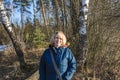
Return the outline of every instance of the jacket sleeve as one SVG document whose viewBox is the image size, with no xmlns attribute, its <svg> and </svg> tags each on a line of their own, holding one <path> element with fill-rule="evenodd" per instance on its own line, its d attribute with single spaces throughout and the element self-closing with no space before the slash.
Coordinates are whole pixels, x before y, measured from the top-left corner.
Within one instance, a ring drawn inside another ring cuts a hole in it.
<svg viewBox="0 0 120 80">
<path fill-rule="evenodd" d="M 69 52 L 68 59 L 68 66 L 67 70 L 62 77 L 64 80 L 72 80 L 70 79 L 74 76 L 73 75 L 76 71 L 76 61 L 74 56 L 71 50 L 69 48 L 68 50 L 68 54 Z"/>
<path fill-rule="evenodd" d="M 45 62 L 45 56 L 43 52 L 43 55 L 41 57 L 39 67 L 39 71 L 40 77 L 39 75 L 39 80 L 45 80 L 46 72 L 45 74 L 46 70 L 45 67 L 46 69 L 45 65 L 46 67 Z"/>
</svg>

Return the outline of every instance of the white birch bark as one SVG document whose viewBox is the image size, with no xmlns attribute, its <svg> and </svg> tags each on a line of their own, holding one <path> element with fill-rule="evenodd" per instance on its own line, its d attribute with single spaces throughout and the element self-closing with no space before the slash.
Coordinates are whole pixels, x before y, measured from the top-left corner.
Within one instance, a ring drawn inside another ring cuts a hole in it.
<svg viewBox="0 0 120 80">
<path fill-rule="evenodd" d="M 6 14 L 6 12 L 4 6 L 4 1 L 0 1 L 0 20 L 2 21 L 0 21 L 3 25 L 4 28 L 7 32 L 11 40 L 16 53 L 20 62 L 20 66 L 22 67 L 26 65 L 24 58 L 24 54 L 20 47 L 20 44 L 16 38 L 16 37 L 10 23 Z"/>
<path fill-rule="evenodd" d="M 11 28 L 10 23 L 6 14 L 4 6 L 4 1 L 0 1 L 0 12 L 1 22 L 4 23 L 9 31 L 9 32 L 13 32 L 12 27 Z"/>
<path fill-rule="evenodd" d="M 89 4 L 89 0 L 81 0 L 80 2 L 81 6 L 80 10 L 79 23 L 79 27 L 80 41 L 80 50 L 79 57 L 79 61 L 77 62 L 81 63 L 77 65 L 80 65 L 85 62 L 86 51 L 86 47 L 87 33 L 86 29 L 87 27 L 87 20 L 88 12 Z"/>
<path fill-rule="evenodd" d="M 81 23 L 79 33 L 83 35 L 86 35 L 86 28 L 87 22 L 87 18 L 88 14 L 87 16 L 89 4 L 89 0 L 81 0 L 81 5 L 82 3 L 80 13 L 81 15 L 79 17 L 80 25 Z"/>
</svg>

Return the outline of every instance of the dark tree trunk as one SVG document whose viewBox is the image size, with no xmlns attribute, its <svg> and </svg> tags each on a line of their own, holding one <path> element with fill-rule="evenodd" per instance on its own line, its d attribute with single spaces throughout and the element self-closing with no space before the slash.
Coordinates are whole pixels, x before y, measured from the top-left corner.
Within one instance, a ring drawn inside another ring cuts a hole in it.
<svg viewBox="0 0 120 80">
<path fill-rule="evenodd" d="M 0 9 L 1 21 L 5 30 L 9 36 L 11 40 L 16 53 L 19 61 L 20 63 L 20 67 L 22 68 L 26 66 L 25 60 L 24 57 L 24 52 L 23 52 L 19 43 L 14 33 L 14 31 L 13 31 L 7 16 L 6 17 L 6 13 L 4 7 L 3 1 L 0 1 Z"/>
</svg>

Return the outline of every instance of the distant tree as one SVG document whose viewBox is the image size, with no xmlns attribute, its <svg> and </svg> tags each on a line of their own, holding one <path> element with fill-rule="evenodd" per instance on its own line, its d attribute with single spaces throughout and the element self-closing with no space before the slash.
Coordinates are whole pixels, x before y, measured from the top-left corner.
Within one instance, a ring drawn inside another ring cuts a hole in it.
<svg viewBox="0 0 120 80">
<path fill-rule="evenodd" d="M 63 25 L 62 25 L 64 33 L 68 32 L 67 31 L 67 18 L 66 13 L 67 15 L 66 10 L 66 0 L 61 0 L 61 7 L 62 17 L 61 15 L 60 19 L 63 23 Z"/>
<path fill-rule="evenodd" d="M 13 8 L 16 8 L 20 10 L 20 16 L 21 18 L 20 17 L 21 21 L 20 27 L 21 25 L 20 32 L 20 40 L 22 44 L 24 41 L 24 37 L 25 25 L 24 27 L 25 23 L 24 17 L 25 13 L 30 14 L 32 14 L 31 10 L 30 12 L 31 1 L 29 0 L 13 0 L 14 5 Z M 23 45 L 24 45 L 24 44 L 23 43 Z"/>
<path fill-rule="evenodd" d="M 36 11 L 35 0 L 32 0 L 33 6 L 33 16 L 34 14 L 33 19 L 34 22 L 33 22 L 36 29 L 37 24 L 36 26 Z"/>
<path fill-rule="evenodd" d="M 46 15 L 46 12 L 44 4 L 44 0 L 39 0 L 39 4 L 40 2 L 39 6 L 40 5 L 42 9 L 42 13 L 44 21 L 44 24 L 47 36 L 49 36 L 48 23 Z"/>
<path fill-rule="evenodd" d="M 60 14 L 59 2 L 58 0 L 53 0 L 52 3 L 55 10 L 55 13 L 56 17 L 55 15 L 56 22 L 57 24 L 56 23 L 57 30 L 60 30 L 60 21 L 59 12 Z"/>
<path fill-rule="evenodd" d="M 40 1 L 40 5 L 42 9 L 42 13 L 44 20 L 44 24 L 46 28 L 48 24 L 47 22 L 45 9 L 44 4 L 44 0 L 38 0 Z"/>
</svg>

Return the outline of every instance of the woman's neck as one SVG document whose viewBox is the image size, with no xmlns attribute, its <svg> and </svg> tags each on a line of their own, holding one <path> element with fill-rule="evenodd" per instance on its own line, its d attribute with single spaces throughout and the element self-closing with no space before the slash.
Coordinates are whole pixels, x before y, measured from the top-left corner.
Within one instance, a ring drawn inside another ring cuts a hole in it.
<svg viewBox="0 0 120 80">
<path fill-rule="evenodd" d="M 61 46 L 54 46 L 55 48 L 59 48 Z"/>
</svg>

